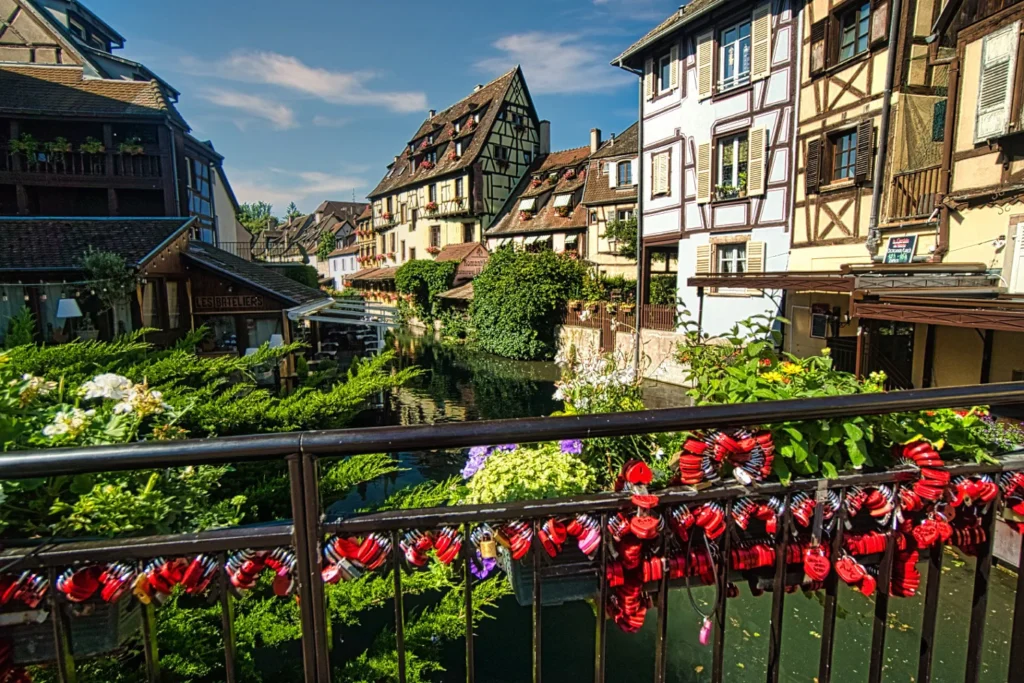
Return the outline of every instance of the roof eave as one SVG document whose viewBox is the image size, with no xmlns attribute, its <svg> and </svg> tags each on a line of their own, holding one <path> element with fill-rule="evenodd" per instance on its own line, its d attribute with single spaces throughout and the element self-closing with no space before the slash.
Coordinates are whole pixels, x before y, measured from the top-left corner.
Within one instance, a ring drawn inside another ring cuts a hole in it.
<svg viewBox="0 0 1024 683">
<path fill-rule="evenodd" d="M 609 64 L 622 68 L 629 66 L 633 57 L 646 50 L 653 44 L 677 31 L 721 5 L 725 4 L 731 0 L 717 0 L 689 15 L 684 16 L 677 22 L 657 33 L 650 36 L 641 44 L 626 50 Z"/>
</svg>

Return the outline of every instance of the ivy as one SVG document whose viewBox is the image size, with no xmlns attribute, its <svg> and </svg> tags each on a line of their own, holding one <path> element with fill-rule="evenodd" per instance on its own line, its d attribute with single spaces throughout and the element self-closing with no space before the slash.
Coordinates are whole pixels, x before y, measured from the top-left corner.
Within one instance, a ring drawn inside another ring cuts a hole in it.
<svg viewBox="0 0 1024 683">
<path fill-rule="evenodd" d="M 482 272 L 474 281 L 474 298 L 471 308 L 472 320 L 480 346 L 486 351 L 510 358 L 523 359 L 540 359 L 553 357 L 556 346 L 555 331 L 566 303 L 581 296 L 586 267 L 580 262 L 547 250 L 531 253 L 509 249 L 500 249 L 494 254 Z"/>
<path fill-rule="evenodd" d="M 396 291 L 413 296 L 414 313 L 425 322 L 429 322 L 439 315 L 441 302 L 437 295 L 451 289 L 457 265 L 456 261 L 434 261 L 423 259 L 417 259 L 408 262 L 400 267 L 395 274 Z"/>
</svg>

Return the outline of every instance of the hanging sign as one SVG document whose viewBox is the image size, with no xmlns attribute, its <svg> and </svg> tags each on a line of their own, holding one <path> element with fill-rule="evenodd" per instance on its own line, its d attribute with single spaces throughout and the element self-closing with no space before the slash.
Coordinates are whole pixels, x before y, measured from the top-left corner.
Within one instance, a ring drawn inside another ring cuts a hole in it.
<svg viewBox="0 0 1024 683">
<path fill-rule="evenodd" d="M 917 235 L 905 236 L 889 237 L 884 259 L 884 264 L 911 264 L 916 248 Z"/>
</svg>

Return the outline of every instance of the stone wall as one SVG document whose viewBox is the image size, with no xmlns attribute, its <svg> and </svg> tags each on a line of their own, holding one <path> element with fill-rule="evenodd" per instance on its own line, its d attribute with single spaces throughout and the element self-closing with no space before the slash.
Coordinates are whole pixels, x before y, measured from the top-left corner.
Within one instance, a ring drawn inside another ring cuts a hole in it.
<svg viewBox="0 0 1024 683">
<path fill-rule="evenodd" d="M 645 378 L 681 386 L 687 386 L 686 367 L 674 359 L 676 345 L 682 340 L 682 335 L 672 332 L 644 329 L 641 333 L 641 352 Z M 564 325 L 559 327 L 558 334 L 559 350 L 564 349 L 570 344 L 593 353 L 599 351 L 600 341 L 600 329 Z M 631 330 L 615 333 L 615 353 L 630 361 L 634 355 L 635 336 Z"/>
</svg>

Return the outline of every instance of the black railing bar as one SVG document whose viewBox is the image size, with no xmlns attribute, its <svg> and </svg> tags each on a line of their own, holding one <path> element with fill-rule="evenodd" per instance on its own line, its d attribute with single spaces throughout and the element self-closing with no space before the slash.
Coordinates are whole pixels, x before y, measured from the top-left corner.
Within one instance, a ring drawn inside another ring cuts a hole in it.
<svg viewBox="0 0 1024 683">
<path fill-rule="evenodd" d="M 942 566 L 944 551 L 944 545 L 941 541 L 932 546 L 928 559 L 928 570 L 926 578 L 927 582 L 924 601 L 919 652 L 918 675 L 918 683 L 931 683 L 935 644 L 935 640 L 942 573 Z"/>
<path fill-rule="evenodd" d="M 463 505 L 446 507 L 394 510 L 348 518 L 327 519 L 322 526 L 329 533 L 355 533 L 401 529 L 426 529 L 469 522 L 488 521 L 505 521 L 524 518 L 566 516 L 579 513 L 615 511 L 630 503 L 628 494 L 607 492 L 597 494 L 564 498 L 513 502 L 502 504 Z M 665 489 L 657 492 L 661 506 L 740 497 L 781 495 L 793 491 L 812 491 L 818 487 L 820 479 L 793 480 L 789 486 L 777 483 L 745 487 L 737 483 L 697 490 L 687 487 Z M 830 489 L 886 483 L 910 482 L 918 479 L 918 470 L 914 468 L 899 468 L 891 470 L 843 475 L 836 479 L 825 479 L 825 485 Z M 951 464 L 948 468 L 952 475 L 999 472 L 1009 470 L 1024 469 L 1024 455 L 1014 454 L 995 464 Z"/>
<path fill-rule="evenodd" d="M 311 555 L 306 521 L 305 500 L 307 493 L 302 469 L 301 456 L 295 452 L 287 457 L 290 491 L 290 502 L 294 521 L 291 527 L 293 533 L 290 541 L 295 549 L 297 581 L 296 591 L 299 601 L 304 680 L 307 683 L 319 683 L 320 679 L 318 666 L 317 641 L 313 612 L 315 608 L 309 570 Z"/>
<path fill-rule="evenodd" d="M 76 679 L 76 670 L 70 642 L 70 624 L 66 613 L 58 597 L 58 590 L 49 590 L 47 598 L 47 603 L 50 609 L 52 633 L 55 648 L 57 668 L 57 678 L 60 683 L 73 683 Z M 48 573 L 49 586 L 54 586 L 57 578 L 56 569 L 51 568 Z"/>
<path fill-rule="evenodd" d="M 392 533 L 391 539 L 392 543 L 392 556 L 391 560 L 394 590 L 393 605 L 394 603 L 398 683 L 406 683 L 407 678 L 406 667 L 406 649 L 404 631 L 404 603 L 401 580 L 404 556 L 399 544 L 400 538 L 397 531 Z"/>
<path fill-rule="evenodd" d="M 836 620 L 838 604 L 838 576 L 833 570 L 826 579 L 824 588 L 825 594 L 822 622 L 822 635 L 819 659 L 819 673 L 817 679 L 819 683 L 830 683 L 832 679 L 832 674 Z M 831 541 L 830 558 L 837 559 L 843 547 L 846 522 L 848 518 L 848 509 L 846 505 L 846 490 L 842 489 L 840 493 L 840 504 L 834 531 Z"/>
<path fill-rule="evenodd" d="M 984 518 L 985 541 L 980 545 L 976 560 L 972 602 L 967 649 L 967 661 L 965 669 L 965 683 L 978 683 L 982 673 L 982 663 L 985 641 L 984 637 L 986 621 L 988 614 L 987 604 L 990 592 L 990 573 L 992 568 L 996 529 L 996 522 L 1002 501 L 1001 491 L 997 491 L 995 499 L 990 503 Z M 1018 572 L 1024 572 L 1024 567 L 1018 567 Z"/>
<path fill-rule="evenodd" d="M 540 572 L 541 568 L 541 556 L 544 550 L 538 535 L 540 524 L 534 520 L 533 526 L 532 555 L 532 673 L 532 683 L 542 683 L 542 585 Z"/>
<path fill-rule="evenodd" d="M 731 500 L 723 507 L 727 526 L 720 540 L 721 554 L 718 560 L 716 581 L 717 585 L 716 602 L 713 615 L 713 630 L 712 635 L 713 641 L 711 683 L 723 683 L 725 677 L 724 670 L 724 660 L 727 623 L 726 618 L 728 585 L 731 571 L 731 553 L 732 539 L 735 527 L 735 521 L 732 514 L 733 505 Z"/>
<path fill-rule="evenodd" d="M 217 580 L 218 590 L 218 598 L 221 610 L 222 626 L 222 639 L 224 644 L 225 660 L 225 683 L 237 683 L 236 664 L 236 648 L 234 604 L 230 589 L 230 585 L 226 566 L 227 554 L 221 551 L 218 556 Z"/>
<path fill-rule="evenodd" d="M 607 603 L 609 586 L 607 578 L 608 548 L 610 547 L 609 534 L 607 527 L 608 515 L 603 513 L 599 519 L 600 525 L 601 543 L 599 548 L 600 558 L 600 567 L 598 576 L 599 586 L 599 600 L 597 606 L 595 618 L 595 648 L 594 683 L 605 683 L 605 677 L 607 654 L 607 615 L 604 607 Z"/>
<path fill-rule="evenodd" d="M 893 526 L 886 532 L 887 536 L 886 549 L 878 566 L 877 589 L 875 594 L 874 617 L 873 621 L 871 654 L 869 660 L 868 683 L 882 683 L 885 660 L 885 644 L 888 627 L 890 590 L 892 572 L 896 550 L 898 533 L 895 528 L 896 518 L 892 520 Z M 899 490 L 894 491 L 894 498 L 899 501 Z"/>
<path fill-rule="evenodd" d="M 1024 543 L 1022 543 L 1019 554 L 1014 613 L 1011 637 L 1009 662 L 1008 683 L 1024 683 L 1024 666 L 1020 666 L 1020 662 L 1024 660 Z"/>
<path fill-rule="evenodd" d="M 291 523 L 245 527 L 235 527 L 201 532 L 142 537 L 77 541 L 62 543 L 39 542 L 34 546 L 25 545 L 7 548 L 0 552 L 0 563 L 4 564 L 18 558 L 17 568 L 22 569 L 72 565 L 83 562 L 101 563 L 122 560 L 148 559 L 161 556 L 181 556 L 247 549 L 268 549 L 291 546 L 293 530 Z M 38 545 L 44 546 L 44 550 L 34 551 Z"/>
<path fill-rule="evenodd" d="M 766 683 L 778 683 L 780 679 L 780 668 L 785 596 L 786 578 L 788 566 L 787 557 L 790 532 L 792 522 L 791 495 L 787 494 L 784 500 L 784 513 L 778 523 L 776 535 L 776 558 L 769 628 L 769 644 Z"/>
<path fill-rule="evenodd" d="M 463 604 L 466 633 L 465 637 L 466 657 L 466 683 L 475 683 L 475 637 L 474 628 L 472 570 L 470 565 L 472 555 L 476 553 L 470 535 L 472 528 L 467 524 L 462 527 L 463 538 L 462 555 L 462 565 L 464 584 Z"/>
<path fill-rule="evenodd" d="M 342 455 L 422 449 L 425 443 L 435 450 L 498 443 L 551 441 L 557 439 L 606 437 L 661 432 L 733 427 L 921 410 L 953 406 L 1024 404 L 1024 382 L 1003 383 L 750 403 L 715 405 L 603 414 L 319 431 L 297 432 L 79 448 L 13 452 L 0 456 L 0 480 L 42 476 L 70 475 L 95 472 L 279 459 L 290 454 Z"/>
</svg>

